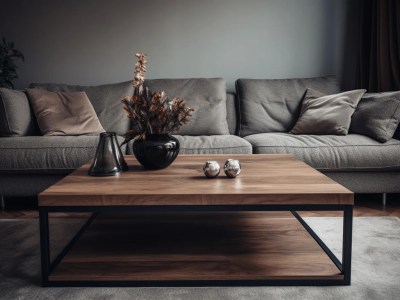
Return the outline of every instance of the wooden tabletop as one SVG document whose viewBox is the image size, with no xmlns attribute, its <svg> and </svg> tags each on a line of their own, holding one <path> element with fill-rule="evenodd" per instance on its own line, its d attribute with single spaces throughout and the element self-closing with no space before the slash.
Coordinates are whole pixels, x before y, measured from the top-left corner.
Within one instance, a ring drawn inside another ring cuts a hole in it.
<svg viewBox="0 0 400 300">
<path fill-rule="evenodd" d="M 225 154 L 221 155 L 179 155 L 173 164 L 164 170 L 144 170 L 133 156 L 126 156 L 126 160 L 131 169 L 118 176 L 108 177 L 92 177 L 87 174 L 91 163 L 86 164 L 46 190 L 39 195 L 39 206 L 100 206 L 157 205 L 241 205 L 274 204 L 353 204 L 353 193 L 347 189 L 306 164 L 289 155 L 279 154 L 233 155 Z M 237 177 L 233 179 L 226 177 L 223 171 L 223 165 L 227 158 L 239 159 L 242 167 L 242 173 Z M 204 162 L 210 160 L 217 160 L 222 168 L 219 177 L 211 179 L 205 177 L 202 169 Z"/>
</svg>

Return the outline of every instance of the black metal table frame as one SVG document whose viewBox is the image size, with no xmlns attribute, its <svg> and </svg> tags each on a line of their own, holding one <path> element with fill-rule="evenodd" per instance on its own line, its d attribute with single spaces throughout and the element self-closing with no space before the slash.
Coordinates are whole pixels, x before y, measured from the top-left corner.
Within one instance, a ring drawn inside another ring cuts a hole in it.
<svg viewBox="0 0 400 300">
<path fill-rule="evenodd" d="M 86 286 L 135 286 L 317 286 L 340 285 L 350 285 L 351 279 L 352 224 L 353 214 L 353 205 L 174 205 L 142 206 L 39 206 L 42 284 L 43 287 Z M 194 211 L 290 211 L 294 216 L 304 227 L 324 251 L 341 272 L 343 276 L 343 280 L 322 279 L 291 279 L 285 280 L 279 279 L 273 280 L 185 280 L 151 281 L 50 281 L 49 276 L 77 241 L 97 215 L 97 213 L 105 212 L 109 213 L 116 212 L 148 212 L 151 211 L 175 211 L 173 212 Z M 342 260 L 341 262 L 310 227 L 300 216 L 297 211 L 343 211 L 343 221 Z M 93 212 L 93 214 L 85 223 L 77 233 L 52 262 L 50 260 L 49 224 L 48 220 L 50 212 Z"/>
</svg>

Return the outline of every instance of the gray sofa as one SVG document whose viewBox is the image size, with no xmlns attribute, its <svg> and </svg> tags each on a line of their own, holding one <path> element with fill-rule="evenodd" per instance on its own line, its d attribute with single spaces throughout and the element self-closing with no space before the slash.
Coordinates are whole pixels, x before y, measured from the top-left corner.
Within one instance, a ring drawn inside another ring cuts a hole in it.
<svg viewBox="0 0 400 300">
<path fill-rule="evenodd" d="M 212 135 L 177 135 L 181 145 L 181 154 L 202 154 L 223 153 L 232 158 L 236 154 L 283 153 L 292 154 L 357 193 L 400 193 L 400 140 L 394 139 L 382 144 L 368 137 L 354 134 L 343 136 L 329 136 L 293 135 L 288 133 L 298 118 L 302 97 L 306 89 L 310 87 L 325 93 L 339 92 L 339 88 L 335 78 L 331 76 L 307 79 L 265 80 L 239 79 L 236 84 L 236 93 L 226 93 L 226 118 L 230 134 Z M 0 102 L 0 115 L 3 119 L 0 128 L 0 164 L 0 196 L 36 196 L 46 188 L 94 157 L 98 140 L 98 136 L 41 136 L 29 107 L 21 97 L 17 100 L 4 106 L 4 101 Z M 114 99 L 132 93 L 130 82 L 90 87 L 49 84 L 37 84 L 31 86 L 57 91 L 71 91 L 84 90 L 88 95 L 105 130 L 114 131 L 120 136 L 128 129 L 129 125 L 120 103 Z M 19 134 L 6 134 L 13 122 L 20 126 L 25 122 L 25 131 L 30 135 Z M 19 116 L 12 115 L 6 110 L 12 110 L 12 105 L 18 105 Z M 127 154 L 131 154 L 131 143 L 122 150 Z"/>
</svg>

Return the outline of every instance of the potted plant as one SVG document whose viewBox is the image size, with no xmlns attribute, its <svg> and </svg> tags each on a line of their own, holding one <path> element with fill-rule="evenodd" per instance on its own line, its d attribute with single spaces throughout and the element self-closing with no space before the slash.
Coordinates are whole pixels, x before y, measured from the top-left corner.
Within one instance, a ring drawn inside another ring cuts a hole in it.
<svg viewBox="0 0 400 300">
<path fill-rule="evenodd" d="M 17 66 L 14 62 L 20 59 L 24 62 L 24 57 L 22 53 L 14 47 L 14 43 L 8 41 L 3 37 L 0 46 L 0 87 L 14 88 L 12 81 L 18 78 L 16 70 L 17 70 Z"/>
<path fill-rule="evenodd" d="M 135 77 L 133 82 L 134 92 L 133 96 L 122 98 L 123 107 L 131 120 L 132 128 L 125 135 L 125 139 L 123 145 L 133 139 L 133 153 L 141 165 L 147 169 L 160 169 L 165 168 L 173 162 L 179 153 L 179 141 L 170 134 L 177 132 L 182 125 L 188 123 L 194 110 L 186 106 L 185 100 L 177 97 L 170 99 L 165 92 L 152 92 L 147 88 L 143 87 L 145 77 L 147 58 L 145 53 L 136 53 L 138 60 L 135 66 Z"/>
</svg>

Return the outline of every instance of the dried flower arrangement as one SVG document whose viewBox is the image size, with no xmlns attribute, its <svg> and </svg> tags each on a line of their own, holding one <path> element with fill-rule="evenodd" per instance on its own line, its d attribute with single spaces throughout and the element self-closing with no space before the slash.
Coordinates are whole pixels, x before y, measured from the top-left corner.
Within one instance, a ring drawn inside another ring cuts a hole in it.
<svg viewBox="0 0 400 300">
<path fill-rule="evenodd" d="M 170 99 L 165 92 L 152 92 L 147 88 L 143 87 L 145 77 L 147 58 L 146 54 L 138 52 L 135 56 L 139 59 L 135 65 L 135 74 L 133 83 L 134 91 L 134 95 L 130 97 L 122 97 L 123 108 L 127 113 L 132 123 L 132 128 L 124 135 L 125 139 L 123 145 L 133 139 L 145 139 L 147 135 L 154 134 L 164 134 L 177 132 L 182 125 L 188 123 L 194 110 L 186 106 L 186 101 L 177 97 Z"/>
</svg>

